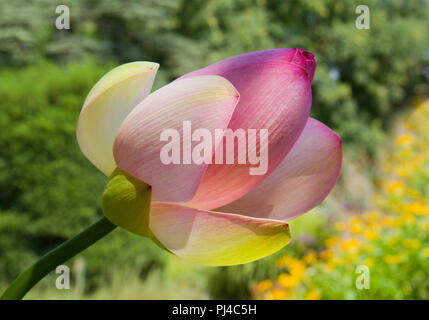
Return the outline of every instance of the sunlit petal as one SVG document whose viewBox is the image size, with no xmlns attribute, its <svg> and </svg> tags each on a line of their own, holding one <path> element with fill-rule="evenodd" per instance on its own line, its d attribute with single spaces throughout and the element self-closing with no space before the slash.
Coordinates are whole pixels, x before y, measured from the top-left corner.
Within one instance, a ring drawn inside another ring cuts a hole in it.
<svg viewBox="0 0 429 320">
<path fill-rule="evenodd" d="M 151 62 L 134 62 L 119 66 L 108 73 L 100 79 L 87 96 L 80 115 L 77 126 L 77 139 L 80 147 L 85 156 L 101 171 L 109 177 L 116 167 L 113 156 L 113 143 L 119 128 L 123 121 L 132 109 L 149 94 L 159 65 Z"/>
<path fill-rule="evenodd" d="M 181 139 L 189 141 L 183 129 L 185 120 L 193 129 L 202 128 L 208 130 L 213 137 L 214 130 L 227 127 L 239 97 L 237 92 L 230 82 L 219 76 L 200 76 L 176 81 L 154 92 L 138 105 L 126 119 L 120 129 L 114 145 L 114 156 L 118 167 L 152 186 L 152 197 L 153 201 L 184 202 L 189 201 L 195 193 L 207 166 L 206 162 L 198 164 L 193 161 L 188 162 L 184 159 L 183 154 L 189 155 L 194 147 L 198 142 L 191 142 L 188 149 Z M 160 139 L 165 130 L 173 130 L 180 135 L 180 163 L 164 164 L 161 160 L 161 152 L 167 142 Z"/>
<path fill-rule="evenodd" d="M 209 165 L 198 190 L 189 205 L 197 208 L 212 209 L 226 204 L 241 197 L 252 189 L 277 167 L 289 151 L 304 128 L 308 118 L 312 101 L 311 92 L 311 84 L 316 64 L 312 54 L 301 49 L 275 49 L 250 53 L 230 58 L 184 76 L 186 78 L 204 74 L 215 74 L 225 77 L 235 86 L 240 94 L 240 100 L 233 115 L 228 127 L 234 131 L 244 129 L 247 134 L 247 129 L 268 129 L 268 144 L 260 150 L 267 150 L 267 164 L 265 173 L 263 166 L 258 174 L 249 174 L 250 168 L 260 166 L 251 164 L 248 160 L 245 165 L 217 164 Z M 248 155 L 252 149 L 259 153 L 259 144 L 253 145 L 247 144 Z M 234 154 L 235 159 L 234 164 L 238 163 L 238 151 L 236 147 Z"/>
<path fill-rule="evenodd" d="M 342 166 L 342 143 L 340 138 L 330 129 L 318 121 L 310 118 L 303 132 L 290 152 L 277 168 L 257 187 L 241 198 L 217 210 L 225 212 L 232 212 L 250 216 L 284 220 L 288 220 L 306 212 L 322 201 L 329 193 L 337 181 Z"/>
<path fill-rule="evenodd" d="M 290 241 L 290 232 L 288 223 L 271 220 L 246 217 L 239 215 L 200 210 L 179 205 L 162 203 L 152 203 L 150 217 L 150 228 L 157 239 L 169 250 L 181 258 L 201 264 L 212 266 L 222 266 L 240 264 L 256 260 L 276 252 Z"/>
</svg>

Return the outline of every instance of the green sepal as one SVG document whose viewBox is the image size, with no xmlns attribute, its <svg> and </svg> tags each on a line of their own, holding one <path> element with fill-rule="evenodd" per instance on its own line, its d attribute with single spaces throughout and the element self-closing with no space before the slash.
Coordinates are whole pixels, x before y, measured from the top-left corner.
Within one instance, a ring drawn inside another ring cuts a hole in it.
<svg viewBox="0 0 429 320">
<path fill-rule="evenodd" d="M 151 238 L 152 234 L 149 229 L 149 217 L 151 198 L 151 186 L 136 178 L 130 175 L 123 170 L 116 168 L 113 173 L 104 191 L 102 198 L 102 211 L 106 218 L 112 223 L 126 230 L 138 235 Z"/>
</svg>

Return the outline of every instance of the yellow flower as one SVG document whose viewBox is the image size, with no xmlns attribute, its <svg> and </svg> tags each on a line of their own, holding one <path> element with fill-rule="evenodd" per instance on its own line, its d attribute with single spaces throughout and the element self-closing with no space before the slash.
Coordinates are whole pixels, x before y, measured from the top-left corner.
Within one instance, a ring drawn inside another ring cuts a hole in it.
<svg viewBox="0 0 429 320">
<path fill-rule="evenodd" d="M 293 259 L 292 257 L 286 255 L 278 259 L 276 264 L 278 268 L 281 268 L 288 267 L 288 266 Z"/>
<path fill-rule="evenodd" d="M 390 193 L 396 192 L 402 190 L 404 188 L 404 184 L 402 182 L 398 181 L 389 184 L 386 189 L 387 192 Z"/>
<path fill-rule="evenodd" d="M 429 207 L 424 204 L 426 203 L 418 202 L 412 202 L 414 203 L 407 204 L 405 208 L 406 212 L 407 212 L 411 215 L 428 215 L 429 213 Z"/>
<path fill-rule="evenodd" d="M 316 259 L 316 253 L 313 251 L 310 252 L 303 257 L 304 262 L 308 265 L 315 261 Z"/>
<path fill-rule="evenodd" d="M 277 281 L 282 287 L 290 289 L 291 288 L 295 287 L 295 285 L 299 282 L 299 278 L 295 276 L 287 274 L 280 274 L 278 277 Z"/>
<path fill-rule="evenodd" d="M 426 231 L 429 231 L 429 222 L 425 222 L 423 225 L 423 229 Z"/>
<path fill-rule="evenodd" d="M 294 275 L 295 276 L 301 276 L 302 274 L 305 270 L 305 264 L 298 259 L 288 256 L 284 256 L 277 261 L 277 267 L 280 268 L 288 268 L 290 273 Z"/>
<path fill-rule="evenodd" d="M 334 253 L 332 249 L 327 249 L 325 250 L 320 253 L 320 257 L 323 259 L 328 259 L 333 257 Z"/>
<path fill-rule="evenodd" d="M 305 266 L 304 263 L 299 260 L 296 260 L 296 259 L 292 261 L 291 262 L 289 266 L 290 274 L 296 277 L 301 277 L 305 270 Z"/>
<path fill-rule="evenodd" d="M 357 225 L 360 224 L 361 221 L 359 217 L 355 216 L 352 216 L 350 220 L 351 224 L 353 225 L 353 224 Z"/>
<path fill-rule="evenodd" d="M 378 234 L 372 230 L 369 230 L 364 233 L 365 238 L 369 240 L 377 240 L 378 238 Z"/>
<path fill-rule="evenodd" d="M 330 261 L 329 261 L 325 264 L 324 268 L 328 271 L 329 271 L 329 272 L 334 270 L 335 269 L 335 265 L 334 262 Z"/>
<path fill-rule="evenodd" d="M 305 299 L 308 300 L 319 300 L 321 297 L 321 295 L 319 291 L 315 288 L 313 289 L 306 295 Z"/>
<path fill-rule="evenodd" d="M 266 280 L 260 281 L 257 285 L 257 291 L 262 292 L 263 292 L 272 288 L 273 284 L 272 280 L 268 279 Z"/>
<path fill-rule="evenodd" d="M 336 245 L 339 241 L 339 237 L 330 237 L 325 240 L 325 245 L 328 247 L 332 247 Z"/>
<path fill-rule="evenodd" d="M 398 137 L 396 141 L 396 143 L 398 146 L 402 146 L 406 144 L 407 144 L 412 141 L 412 137 L 409 135 L 403 135 L 399 137 Z"/>
<path fill-rule="evenodd" d="M 413 214 L 409 212 L 404 212 L 402 216 L 402 220 L 406 223 L 409 224 L 414 224 L 415 218 Z M 398 227 L 400 224 L 399 222 Z M 399 220 L 398 218 L 397 220 Z"/>
<path fill-rule="evenodd" d="M 360 242 L 356 239 L 349 239 L 345 241 L 344 241 L 341 246 L 341 249 L 343 252 L 355 249 L 359 246 Z"/>
<path fill-rule="evenodd" d="M 351 229 L 351 233 L 354 234 L 359 234 L 363 233 L 364 230 L 361 224 L 359 223 L 353 223 Z"/>
<path fill-rule="evenodd" d="M 369 221 L 368 223 L 367 221 L 367 226 L 370 231 L 376 232 L 380 230 L 381 228 L 380 223 L 379 225 L 379 221 Z"/>
<path fill-rule="evenodd" d="M 392 225 L 392 223 L 393 219 L 389 217 L 383 217 L 380 221 L 380 225 L 384 226 L 388 226 Z"/>
<path fill-rule="evenodd" d="M 402 257 L 399 255 L 386 255 L 384 258 L 385 261 L 389 264 L 398 264 L 402 262 Z"/>
<path fill-rule="evenodd" d="M 415 239 L 408 239 L 404 241 L 404 246 L 409 249 L 416 249 L 420 247 L 421 243 L 419 240 Z"/>
<path fill-rule="evenodd" d="M 275 289 L 271 290 L 268 298 L 270 298 L 276 300 L 283 300 L 287 298 L 288 296 L 288 292 L 287 294 L 286 290 L 278 289 Z"/>
<path fill-rule="evenodd" d="M 403 178 L 405 178 L 409 176 L 409 171 L 405 169 L 399 169 L 396 171 L 399 176 Z"/>
<path fill-rule="evenodd" d="M 429 247 L 428 247 L 424 249 L 423 252 L 425 257 L 429 258 Z"/>
</svg>

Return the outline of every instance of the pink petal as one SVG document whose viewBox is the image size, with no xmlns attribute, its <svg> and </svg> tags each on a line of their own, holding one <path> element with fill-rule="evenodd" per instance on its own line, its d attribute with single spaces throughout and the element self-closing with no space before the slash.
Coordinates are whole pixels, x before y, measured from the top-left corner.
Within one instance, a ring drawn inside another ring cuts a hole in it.
<svg viewBox="0 0 429 320">
<path fill-rule="evenodd" d="M 251 218 L 239 215 L 199 210 L 180 205 L 163 203 L 152 203 L 150 214 L 150 228 L 155 237 L 169 250 L 181 258 L 200 264 L 214 266 L 234 265 L 249 262 L 269 255 L 279 250 L 290 241 L 290 233 L 288 224 L 284 222 L 265 219 Z"/>
<path fill-rule="evenodd" d="M 308 211 L 322 201 L 329 193 L 338 179 L 342 163 L 342 143 L 340 138 L 326 126 L 314 119 L 310 118 L 303 132 L 295 145 L 283 161 L 262 183 L 243 197 L 217 210 L 224 212 L 232 212 L 248 216 L 284 220 L 289 220 Z"/>
<path fill-rule="evenodd" d="M 155 63 L 147 62 L 134 62 L 121 65 L 115 68 L 102 77 L 91 90 L 86 99 L 79 118 L 76 132 L 79 145 L 85 156 L 101 171 L 106 175 L 110 176 L 116 167 L 113 157 L 113 143 L 121 123 L 133 108 L 149 94 L 159 65 Z"/>
<path fill-rule="evenodd" d="M 223 76 L 235 86 L 240 94 L 240 101 L 237 106 L 228 127 L 233 130 L 242 129 L 268 129 L 269 136 L 268 143 L 268 161 L 266 174 L 249 175 L 249 169 L 256 166 L 249 163 L 239 165 L 223 164 L 215 164 L 209 165 L 195 196 L 189 204 L 193 207 L 208 209 L 219 207 L 239 198 L 251 190 L 276 168 L 289 151 L 302 131 L 307 121 L 311 106 L 311 81 L 314 75 L 315 61 L 312 54 L 300 49 L 275 49 L 246 54 L 228 59 L 184 76 L 186 78 L 204 74 L 215 74 Z M 238 163 L 238 153 L 236 148 L 234 164 Z"/>
<path fill-rule="evenodd" d="M 125 120 L 120 129 L 114 144 L 114 156 L 118 167 L 152 186 L 152 197 L 153 201 L 182 202 L 189 201 L 195 193 L 206 168 L 207 164 L 184 163 L 182 155 L 180 159 L 180 164 L 164 164 L 161 160 L 161 152 L 167 141 L 161 141 L 161 133 L 166 129 L 176 129 L 182 139 L 186 139 L 182 130 L 184 121 L 190 121 L 192 129 L 202 128 L 208 129 L 214 137 L 214 129 L 226 128 L 237 103 L 239 95 L 230 82 L 219 76 L 200 76 L 176 81 L 154 92 L 135 108 Z M 180 138 L 180 150 L 183 150 L 184 146 Z M 192 148 L 200 142 L 192 142 Z"/>
</svg>

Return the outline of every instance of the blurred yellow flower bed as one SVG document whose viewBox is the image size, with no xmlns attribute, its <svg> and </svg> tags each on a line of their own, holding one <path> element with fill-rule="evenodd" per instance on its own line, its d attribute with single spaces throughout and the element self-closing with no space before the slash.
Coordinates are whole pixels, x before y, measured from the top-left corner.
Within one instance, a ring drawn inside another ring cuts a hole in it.
<svg viewBox="0 0 429 320">
<path fill-rule="evenodd" d="M 344 214 L 345 220 L 336 222 L 334 235 L 325 240 L 324 249 L 316 252 L 311 250 L 299 257 L 285 256 L 278 259 L 276 266 L 279 272 L 278 278 L 262 280 L 253 289 L 253 296 L 257 299 L 429 299 L 429 115 L 429 100 L 417 101 L 415 110 L 404 119 L 394 135 L 392 145 L 386 155 L 381 158 L 378 167 L 380 177 L 375 192 L 375 209 L 361 214 Z M 357 268 L 362 265 L 368 270 L 368 288 L 363 288 L 356 284 L 361 274 Z"/>
</svg>

